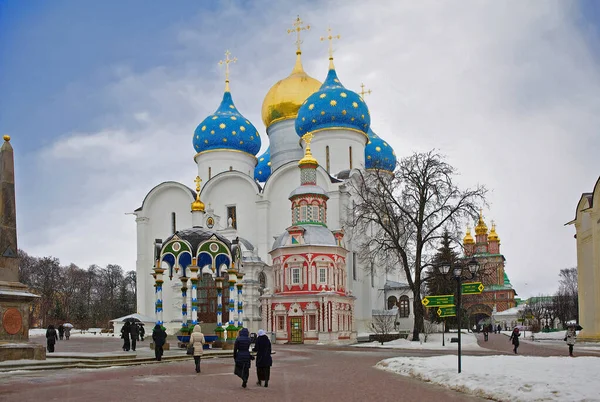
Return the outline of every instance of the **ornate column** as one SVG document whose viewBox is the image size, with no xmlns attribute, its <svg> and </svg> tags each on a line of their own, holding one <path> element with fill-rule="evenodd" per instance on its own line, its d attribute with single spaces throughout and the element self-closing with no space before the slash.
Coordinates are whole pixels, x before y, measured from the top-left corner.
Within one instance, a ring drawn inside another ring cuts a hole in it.
<svg viewBox="0 0 600 402">
<path fill-rule="evenodd" d="M 187 282 L 189 278 L 182 276 L 180 279 L 182 283 L 181 291 L 182 293 L 182 297 L 183 301 L 181 309 L 182 317 L 182 327 L 186 327 L 188 326 L 187 305 Z"/>
<path fill-rule="evenodd" d="M 199 268 L 197 265 L 197 260 L 194 256 L 192 259 L 192 265 L 190 266 L 191 278 L 191 315 L 192 325 L 198 324 L 198 302 L 197 297 L 198 275 Z"/>
<path fill-rule="evenodd" d="M 217 327 L 214 331 L 220 340 L 224 340 L 224 330 L 222 325 L 223 309 L 222 298 L 223 278 L 219 276 L 215 278 L 217 290 Z"/>
<path fill-rule="evenodd" d="M 156 323 L 163 326 L 163 289 L 162 287 L 164 282 L 163 277 L 164 270 L 160 266 L 160 262 L 158 259 L 155 264 L 154 270 L 155 282 L 155 305 Z"/>
<path fill-rule="evenodd" d="M 236 272 L 233 261 L 227 271 L 228 275 L 229 289 L 229 320 L 227 328 L 227 339 L 232 340 L 236 338 L 238 330 L 238 328 L 235 324 L 235 320 L 234 316 L 235 312 L 235 286 L 237 279 Z"/>
<path fill-rule="evenodd" d="M 238 330 L 241 330 L 243 327 L 243 318 L 242 320 L 243 310 L 242 291 L 243 285 L 242 281 L 244 274 L 239 272 L 237 274 L 237 285 L 238 317 Z"/>
</svg>

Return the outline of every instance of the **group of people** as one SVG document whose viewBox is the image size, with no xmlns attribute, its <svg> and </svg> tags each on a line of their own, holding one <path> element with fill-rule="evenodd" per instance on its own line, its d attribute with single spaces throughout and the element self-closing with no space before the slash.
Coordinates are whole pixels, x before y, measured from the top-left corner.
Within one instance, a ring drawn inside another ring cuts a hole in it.
<svg viewBox="0 0 600 402">
<path fill-rule="evenodd" d="M 234 343 L 233 356 L 235 363 L 234 374 L 242 379 L 242 387 L 246 389 L 251 365 L 251 361 L 256 360 L 257 376 L 257 380 L 256 385 L 261 386 L 268 387 L 270 378 L 270 367 L 272 366 L 271 347 L 271 343 L 264 330 L 260 330 L 252 348 L 252 341 L 247 328 L 242 328 Z M 194 359 L 196 374 L 201 372 L 200 364 L 203 353 L 203 347 L 206 342 L 200 325 L 195 325 L 191 334 L 188 347 L 193 348 L 192 354 Z M 155 352 L 158 345 L 161 350 L 164 343 L 162 336 L 163 330 L 157 325 L 154 330 L 153 337 L 155 344 Z M 250 351 L 251 347 L 253 352 L 257 355 L 253 356 Z M 161 360 L 160 359 L 157 351 L 157 360 Z"/>
<path fill-rule="evenodd" d="M 567 344 L 569 349 L 569 356 L 573 357 L 573 348 L 576 342 L 576 326 L 573 324 L 568 324 L 567 331 L 565 335 L 564 340 Z M 509 339 L 513 346 L 513 352 L 518 355 L 518 348 L 520 344 L 519 340 L 520 332 L 519 328 L 515 327 L 512 332 Z"/>
<path fill-rule="evenodd" d="M 64 339 L 69 340 L 70 336 L 71 326 L 60 324 L 57 331 L 52 324 L 48 326 L 46 333 L 47 347 L 47 351 L 52 354 L 55 350 L 55 345 L 58 340 L 62 340 Z"/>
<path fill-rule="evenodd" d="M 138 340 L 143 341 L 144 339 L 145 331 L 143 325 L 144 324 L 126 321 L 121 329 L 121 338 L 124 340 L 122 349 L 125 351 L 129 351 L 130 349 L 134 351 L 136 350 L 136 343 Z"/>
</svg>

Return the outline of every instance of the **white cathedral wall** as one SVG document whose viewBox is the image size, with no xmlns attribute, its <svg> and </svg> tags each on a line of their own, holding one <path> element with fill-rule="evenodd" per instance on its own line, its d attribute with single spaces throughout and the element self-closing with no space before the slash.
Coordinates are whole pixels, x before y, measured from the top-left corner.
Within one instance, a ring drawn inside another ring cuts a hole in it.
<svg viewBox="0 0 600 402">
<path fill-rule="evenodd" d="M 172 212 L 176 213 L 176 229 L 183 229 L 191 226 L 191 217 L 190 208 L 193 197 L 189 189 L 178 183 L 167 182 L 160 185 L 151 192 L 145 201 L 142 210 L 137 212 L 138 236 L 138 259 L 136 263 L 137 287 L 137 305 L 139 313 L 151 317 L 155 317 L 155 305 L 154 280 L 152 276 L 154 253 L 154 239 L 160 239 L 164 240 L 172 234 Z M 168 278 L 168 272 L 165 272 L 163 296 L 165 301 L 164 310 L 164 320 L 166 321 L 173 316 L 172 307 L 167 306 L 172 300 L 172 284 Z"/>
<path fill-rule="evenodd" d="M 351 169 L 350 162 L 350 152 L 352 155 L 352 168 L 364 168 L 365 160 L 364 154 L 367 138 L 365 134 L 347 130 L 340 129 L 338 130 L 328 130 L 315 133 L 315 135 L 311 143 L 311 150 L 313 155 L 326 170 L 327 158 L 327 147 L 329 147 L 329 172 L 332 176 L 336 176 L 340 171 Z"/>
<path fill-rule="evenodd" d="M 205 184 L 211 178 L 223 172 L 234 170 L 245 174 L 253 178 L 255 168 L 257 161 L 256 157 L 244 152 L 239 152 L 232 150 L 216 150 L 212 151 L 206 151 L 197 155 L 194 159 L 198 166 L 198 174 Z M 210 169 L 210 178 L 209 175 L 209 167 Z"/>
</svg>

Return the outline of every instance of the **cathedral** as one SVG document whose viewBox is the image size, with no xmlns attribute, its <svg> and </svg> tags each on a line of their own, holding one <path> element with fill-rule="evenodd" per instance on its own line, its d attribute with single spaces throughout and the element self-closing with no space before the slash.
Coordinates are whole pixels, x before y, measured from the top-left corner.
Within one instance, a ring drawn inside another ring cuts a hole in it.
<svg viewBox="0 0 600 402">
<path fill-rule="evenodd" d="M 202 119 L 193 133 L 192 142 L 197 166 L 195 190 L 185 184 L 171 181 L 158 184 L 148 192 L 139 208 L 135 210 L 137 229 L 137 304 L 139 313 L 155 318 L 171 330 L 202 321 L 204 332 L 218 335 L 243 326 L 254 332 L 261 328 L 274 334 L 278 343 L 352 343 L 358 334 L 368 332 L 374 312 L 386 309 L 389 296 L 407 299 L 397 322 L 401 329 L 412 330 L 413 316 L 411 309 L 413 299 L 400 269 L 394 274 L 379 274 L 369 262 L 357 257 L 357 233 L 350 237 L 342 225 L 353 203 L 347 182 L 360 169 L 377 169 L 394 172 L 396 156 L 390 145 L 372 131 L 369 109 L 363 98 L 364 90 L 358 93 L 343 86 L 333 59 L 332 40 L 340 37 L 329 34 L 329 68 L 316 74 L 324 76 L 323 83 L 308 75 L 303 69 L 300 34 L 307 29 L 298 17 L 290 31 L 296 35 L 296 57 L 290 75 L 278 81 L 267 91 L 262 104 L 262 118 L 267 134 L 244 116 L 234 103 L 235 85 L 230 86 L 229 67 L 234 60 L 228 51 L 222 63 L 225 67 L 225 86 L 222 99 L 215 112 Z"/>
</svg>

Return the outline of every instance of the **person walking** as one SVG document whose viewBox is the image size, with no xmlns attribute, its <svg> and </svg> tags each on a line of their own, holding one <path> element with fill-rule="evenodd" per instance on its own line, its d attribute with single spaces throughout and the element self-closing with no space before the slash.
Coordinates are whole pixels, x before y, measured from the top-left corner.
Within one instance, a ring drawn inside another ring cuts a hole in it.
<svg viewBox="0 0 600 402">
<path fill-rule="evenodd" d="M 235 362 L 235 367 L 234 374 L 242 379 L 242 387 L 246 389 L 252 357 L 250 351 L 251 341 L 249 337 L 249 332 L 247 328 L 243 328 L 239 333 L 239 335 L 235 341 L 234 346 L 234 352 L 233 354 Z"/>
<path fill-rule="evenodd" d="M 489 334 L 489 330 L 487 325 L 484 325 L 483 328 L 484 341 L 487 342 L 488 340 Z"/>
<path fill-rule="evenodd" d="M 200 366 L 201 358 L 203 354 L 203 346 L 205 343 L 205 339 L 203 334 L 201 331 L 201 327 L 198 323 L 194 327 L 190 337 L 190 343 L 194 348 L 193 356 L 195 364 L 196 374 L 201 372 Z"/>
<path fill-rule="evenodd" d="M 166 341 L 167 335 L 165 330 L 158 323 L 153 329 L 152 338 L 154 343 L 155 357 L 157 361 L 161 361 L 163 353 L 163 348 Z"/>
<path fill-rule="evenodd" d="M 139 333 L 140 341 L 144 341 L 145 331 L 144 326 L 141 322 L 139 325 Z"/>
<path fill-rule="evenodd" d="M 576 336 L 577 338 L 575 325 L 571 324 L 570 324 L 567 329 L 564 340 L 567 344 L 569 348 L 569 356 L 573 357 L 573 348 L 576 342 Z"/>
<path fill-rule="evenodd" d="M 125 351 L 129 351 L 130 349 L 130 328 L 131 324 L 128 320 L 123 326 L 121 329 L 121 337 L 124 341 L 123 346 L 123 350 Z"/>
<path fill-rule="evenodd" d="M 70 336 L 71 327 L 67 326 L 65 326 L 64 329 L 64 335 L 66 340 L 69 340 Z"/>
<path fill-rule="evenodd" d="M 139 332 L 139 328 L 137 324 L 138 323 L 133 323 L 130 325 L 131 341 L 131 347 L 132 351 L 136 351 L 136 342 L 138 338 Z"/>
<path fill-rule="evenodd" d="M 271 343 L 265 331 L 261 329 L 259 329 L 257 338 L 253 349 L 256 354 L 256 364 L 258 381 L 256 385 L 261 386 L 261 382 L 264 381 L 264 387 L 268 387 L 270 376 L 270 367 L 272 366 Z"/>
<path fill-rule="evenodd" d="M 63 324 L 60 324 L 58 327 L 58 335 L 60 340 L 63 340 L 64 332 L 64 328 Z"/>
<path fill-rule="evenodd" d="M 47 329 L 46 335 L 47 343 L 47 349 L 49 353 L 53 353 L 55 349 L 55 344 L 58 339 L 58 335 L 56 330 L 53 325 L 49 325 Z"/>
<path fill-rule="evenodd" d="M 509 341 L 512 341 L 513 347 L 514 345 L 513 350 L 516 355 L 518 353 L 519 341 L 520 334 L 519 329 L 515 327 L 513 330 L 509 339 Z"/>
</svg>

